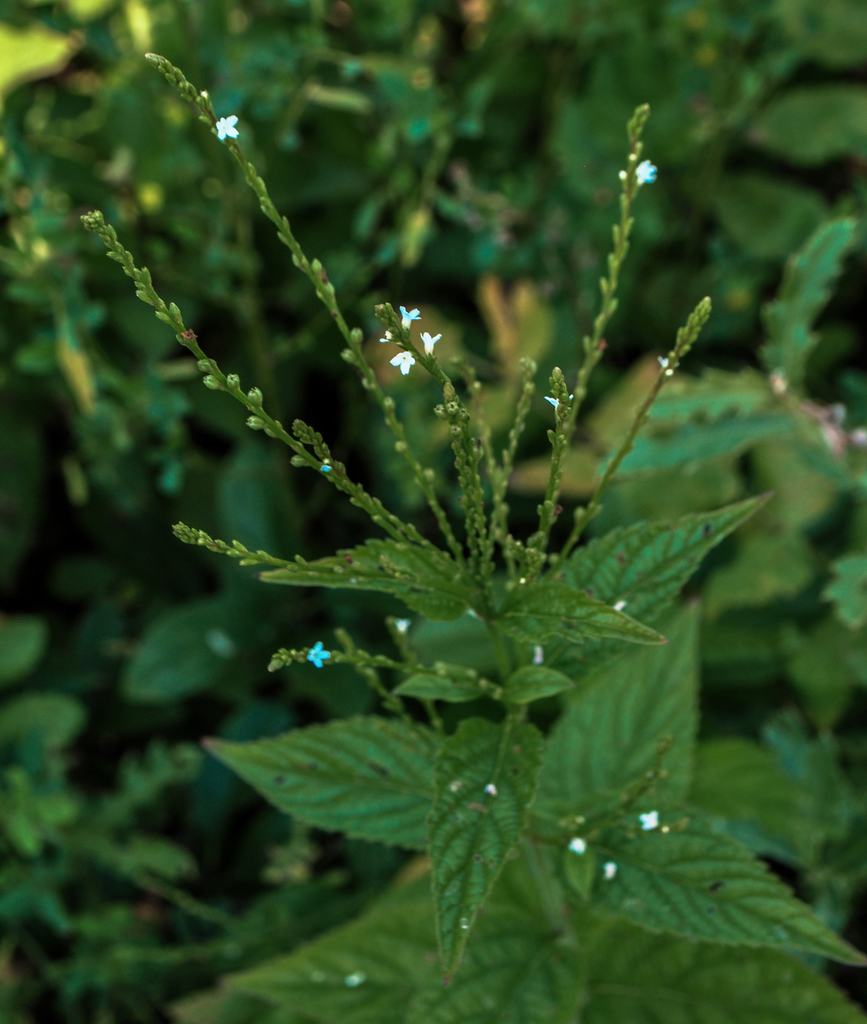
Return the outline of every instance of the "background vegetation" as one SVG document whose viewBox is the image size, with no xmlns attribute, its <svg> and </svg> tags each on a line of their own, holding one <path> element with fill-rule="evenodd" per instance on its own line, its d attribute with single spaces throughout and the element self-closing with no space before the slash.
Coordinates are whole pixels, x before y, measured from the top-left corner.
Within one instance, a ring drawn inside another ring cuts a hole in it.
<svg viewBox="0 0 867 1024">
<path fill-rule="evenodd" d="M 861 948 L 867 947 L 867 633 L 867 367 L 861 347 L 867 181 L 867 8 L 858 0 L 262 0 L 70 0 L 54 3 L 0 1 L 0 90 L 3 94 L 0 229 L 0 779 L 0 1018 L 15 1022 L 243 1022 L 246 1011 L 194 993 L 357 914 L 405 864 L 397 850 L 297 827 L 197 746 L 203 735 L 245 740 L 373 708 L 365 682 L 343 666 L 266 671 L 271 654 L 344 626 L 370 651 L 388 649 L 383 617 L 403 610 L 388 597 L 264 587 L 238 566 L 172 538 L 178 520 L 283 556 L 318 557 L 366 538 L 366 522 L 244 425 L 243 410 L 200 385 L 199 373 L 78 220 L 98 206 L 223 367 L 262 387 L 274 415 L 305 417 L 371 491 L 424 526 L 428 514 L 408 487 L 385 429 L 340 356 L 340 339 L 223 148 L 142 57 L 157 50 L 209 91 L 218 115 L 238 114 L 243 144 L 308 253 L 322 258 L 426 461 L 448 467 L 449 448 L 420 375 L 400 378 L 381 353 L 373 306 L 384 299 L 422 308 L 425 329 L 443 334 L 438 355 L 464 355 L 478 370 L 490 421 L 501 430 L 519 390 L 519 357 L 539 361 L 538 390 L 509 497 L 514 518 L 532 532 L 547 463 L 545 384 L 554 364 L 574 373 L 578 340 L 592 320 L 615 212 L 626 120 L 638 102 L 651 102 L 645 153 L 660 167 L 658 182 L 642 190 L 620 300 L 564 481 L 567 498 L 586 496 L 607 453 L 618 444 L 659 354 L 702 294 L 714 298 L 714 316 L 665 397 L 594 529 L 709 509 L 750 494 L 776 492 L 764 510 L 708 557 L 689 591 L 702 599 L 702 739 L 692 799 L 776 868 L 821 917 Z M 418 651 L 484 668 L 485 650 L 463 620 L 412 631 Z M 835 979 L 864 1005 L 867 984 L 854 969 L 833 968 Z M 773 347 L 797 330 L 800 360 L 782 367 Z"/>
</svg>

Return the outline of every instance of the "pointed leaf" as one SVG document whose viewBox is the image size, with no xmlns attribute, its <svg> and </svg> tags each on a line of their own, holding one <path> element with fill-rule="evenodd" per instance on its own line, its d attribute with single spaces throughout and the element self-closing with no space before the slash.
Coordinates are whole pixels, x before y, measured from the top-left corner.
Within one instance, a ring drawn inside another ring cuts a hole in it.
<svg viewBox="0 0 867 1024">
<path fill-rule="evenodd" d="M 486 679 L 480 679 L 475 671 L 459 666 L 437 661 L 432 670 L 423 670 L 413 675 L 398 686 L 394 692 L 399 695 L 455 702 L 464 702 L 478 699 L 487 694 L 495 695 L 500 689 Z"/>
<path fill-rule="evenodd" d="M 666 639 L 655 631 L 608 605 L 588 597 L 585 593 L 556 580 L 545 579 L 532 584 L 516 588 L 506 599 L 498 615 L 499 625 L 504 631 L 520 640 L 533 644 L 542 644 L 552 636 L 559 636 L 573 641 L 584 637 L 599 638 L 611 638 L 645 644 L 664 644 Z"/>
<path fill-rule="evenodd" d="M 358 547 L 339 551 L 337 555 L 311 562 L 301 562 L 261 573 L 260 578 L 267 582 L 309 587 L 318 586 L 387 592 L 396 596 L 411 608 L 433 620 L 448 621 L 456 619 L 468 609 L 471 593 L 460 581 L 460 569 L 448 553 L 432 548 L 417 546 L 393 540 L 370 540 Z"/>
<path fill-rule="evenodd" d="M 555 820 L 566 815 L 601 813 L 616 807 L 623 790 L 657 765 L 659 742 L 668 736 L 672 741 L 662 763 L 668 774 L 655 785 L 661 802 L 669 803 L 684 798 L 690 783 L 692 749 L 697 722 L 696 698 L 698 610 L 694 607 L 682 611 L 669 625 L 669 645 L 632 650 L 607 670 L 596 672 L 592 686 L 573 701 L 554 728 L 547 743 L 539 781 L 538 810 Z"/>
<path fill-rule="evenodd" d="M 581 1014 L 581 1024 L 791 1024 L 865 1024 L 867 1018 L 830 981 L 788 955 L 772 950 L 738 949 L 647 934 L 619 922 L 606 929 L 593 944 L 590 955 L 588 992 L 589 998 Z"/>
<path fill-rule="evenodd" d="M 808 358 L 818 339 L 812 331 L 813 324 L 829 299 L 832 287 L 840 273 L 843 261 L 854 241 L 855 221 L 848 217 L 823 224 L 787 263 L 782 283 L 776 299 L 764 307 L 763 316 L 768 339 L 760 354 L 768 370 L 781 372 L 788 383 L 796 387 L 802 384 Z"/>
<path fill-rule="evenodd" d="M 436 763 L 436 798 L 429 820 L 429 851 L 432 861 L 433 887 L 437 916 L 437 932 L 443 966 L 447 978 L 454 974 L 478 909 L 490 892 L 508 854 L 520 838 L 541 761 L 543 739 L 533 725 L 494 724 L 479 718 L 462 721 L 456 733 L 444 743 Z"/>
<path fill-rule="evenodd" d="M 697 569 L 707 553 L 767 503 L 771 495 L 761 495 L 711 512 L 689 515 L 673 520 L 652 523 L 642 522 L 629 527 L 616 529 L 576 551 L 561 570 L 568 584 L 605 603 L 625 602 L 624 608 L 636 619 L 653 621 L 658 613 L 667 606 Z M 556 658 L 557 666 L 571 673 L 591 665 L 604 663 L 623 648 L 612 641 L 581 640 L 581 647 L 571 647 Z"/>
<path fill-rule="evenodd" d="M 745 848 L 692 814 L 684 825 L 675 815 L 662 815 L 659 828 L 646 832 L 621 828 L 607 830 L 593 845 L 600 860 L 617 866 L 615 877 L 597 880 L 593 901 L 609 910 L 620 913 L 645 929 L 718 942 L 799 949 L 846 963 L 867 965 L 867 958 L 835 934 L 773 874 L 764 863 L 754 858 Z"/>
<path fill-rule="evenodd" d="M 508 702 L 520 704 L 527 703 L 574 688 L 576 683 L 558 671 L 546 667 L 533 665 L 520 668 L 509 677 L 505 684 L 505 698 Z"/>
<path fill-rule="evenodd" d="M 377 909 L 291 953 L 229 977 L 227 981 L 231 989 L 261 997 L 323 1024 L 403 1024 L 409 1002 L 423 986 L 435 984 L 436 952 L 432 906 L 428 897 L 400 906 Z"/>
<path fill-rule="evenodd" d="M 277 807 L 320 828 L 345 832 L 350 836 L 417 848 L 425 846 L 425 822 L 433 796 L 433 764 L 438 740 L 433 732 L 422 726 L 412 728 L 399 721 L 370 716 L 352 718 L 292 731 L 280 736 L 246 743 L 211 740 L 205 742 L 208 749 Z"/>
<path fill-rule="evenodd" d="M 409 1024 L 559 1024 L 573 1022 L 584 985 L 584 973 L 577 949 L 563 945 L 557 935 L 540 927 L 544 919 L 492 908 L 478 923 L 458 973 L 448 986 L 431 987 L 420 996 L 409 1017 Z"/>
</svg>

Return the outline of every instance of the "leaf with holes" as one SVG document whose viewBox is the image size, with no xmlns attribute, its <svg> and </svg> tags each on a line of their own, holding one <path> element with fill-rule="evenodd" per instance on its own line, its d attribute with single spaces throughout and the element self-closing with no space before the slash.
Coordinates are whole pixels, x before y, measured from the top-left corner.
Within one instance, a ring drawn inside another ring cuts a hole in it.
<svg viewBox="0 0 867 1024">
<path fill-rule="evenodd" d="M 581 1014 L 581 1024 L 739 1024 L 864 1024 L 867 1019 L 828 979 L 784 953 L 773 950 L 728 948 L 665 936 L 650 935 L 623 923 L 616 923 L 599 931 L 589 950 L 587 999 Z"/>
<path fill-rule="evenodd" d="M 543 739 L 534 725 L 496 724 L 478 718 L 463 720 L 456 733 L 443 744 L 436 762 L 436 797 L 429 819 L 429 853 L 431 857 L 438 940 L 445 975 L 449 979 L 455 972 L 477 912 L 491 890 L 508 854 L 519 840 L 534 791 L 543 749 Z"/>
<path fill-rule="evenodd" d="M 593 900 L 598 906 L 622 914 L 645 929 L 718 942 L 797 949 L 851 964 L 867 965 L 867 957 L 836 935 L 761 862 L 743 847 L 693 814 L 687 820 L 678 815 L 661 815 L 659 827 L 648 832 L 623 827 L 608 829 L 592 844 L 599 859 L 617 867 L 614 875 L 596 882 Z"/>
<path fill-rule="evenodd" d="M 447 552 L 431 547 L 423 547 L 393 540 L 368 540 L 363 546 L 339 551 L 336 555 L 311 562 L 298 561 L 285 567 L 260 573 L 262 581 L 303 587 L 318 586 L 377 591 L 393 594 L 414 610 L 435 621 L 448 621 L 456 619 L 466 611 L 471 601 L 472 594 L 460 580 L 460 568 Z"/>
<path fill-rule="evenodd" d="M 560 570 L 567 583 L 601 602 L 612 604 L 621 600 L 631 616 L 643 621 L 652 621 L 673 599 L 698 568 L 706 554 L 766 504 L 771 495 L 762 495 L 710 512 L 684 516 L 678 519 L 652 523 L 644 522 L 615 530 L 577 550 Z M 571 674 L 606 662 L 623 648 L 615 642 L 587 638 L 549 658 L 555 666 Z"/>
<path fill-rule="evenodd" d="M 588 637 L 597 639 L 608 638 L 647 644 L 665 644 L 665 638 L 655 631 L 608 605 L 592 598 L 563 582 L 544 579 L 532 584 L 518 587 L 506 598 L 498 614 L 498 622 L 503 631 L 519 640 L 533 644 L 542 644 L 554 635 L 573 641 Z"/>
<path fill-rule="evenodd" d="M 434 760 L 438 742 L 435 732 L 422 726 L 409 727 L 402 722 L 372 716 L 351 718 L 295 730 L 276 737 L 244 743 L 211 739 L 204 742 L 209 750 L 281 810 L 326 830 L 342 831 L 351 836 L 415 848 L 425 846 L 425 822 L 433 797 Z"/>
</svg>

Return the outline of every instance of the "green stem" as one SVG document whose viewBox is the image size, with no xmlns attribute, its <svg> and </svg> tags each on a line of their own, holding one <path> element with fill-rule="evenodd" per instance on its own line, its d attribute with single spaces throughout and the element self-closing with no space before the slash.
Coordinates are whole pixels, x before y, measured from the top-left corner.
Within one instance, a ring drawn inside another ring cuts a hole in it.
<svg viewBox="0 0 867 1024">
<path fill-rule="evenodd" d="M 486 626 L 491 643 L 493 648 L 498 669 L 503 684 L 511 673 L 511 669 L 510 660 L 500 631 L 495 624 L 487 621 Z"/>
</svg>

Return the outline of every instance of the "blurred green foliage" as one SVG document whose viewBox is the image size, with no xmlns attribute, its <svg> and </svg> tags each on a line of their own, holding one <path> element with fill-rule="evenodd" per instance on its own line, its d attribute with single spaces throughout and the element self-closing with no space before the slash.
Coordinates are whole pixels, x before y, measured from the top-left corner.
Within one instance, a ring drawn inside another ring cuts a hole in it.
<svg viewBox="0 0 867 1024">
<path fill-rule="evenodd" d="M 303 415 L 389 506 L 425 521 L 383 427 L 339 358 L 339 337 L 263 219 L 228 154 L 142 59 L 147 50 L 163 53 L 209 90 L 218 115 L 238 114 L 246 148 L 308 253 L 321 257 L 398 403 L 417 452 L 444 470 L 449 449 L 419 378 L 399 379 L 380 353 L 373 304 L 384 299 L 420 306 L 445 355 L 466 356 L 480 376 L 488 420 L 501 431 L 519 388 L 519 357 L 536 358 L 542 387 L 554 365 L 574 367 L 575 341 L 590 325 L 615 212 L 625 119 L 640 101 L 652 104 L 645 149 L 661 173 L 643 194 L 615 317 L 563 484 L 567 498 L 583 497 L 624 433 L 658 353 L 702 294 L 714 298 L 714 318 L 661 401 L 593 530 L 697 512 L 771 489 L 774 500 L 706 560 L 689 589 L 702 597 L 702 730 L 692 800 L 788 877 L 824 920 L 864 948 L 867 833 L 867 366 L 861 349 L 867 172 L 867 13 L 859 0 L 167 0 L 0 1 L 0 95 L 3 99 L 0 228 L 0 689 L 0 1021 L 120 1024 L 177 1019 L 186 1022 L 297 1021 L 261 1004 L 252 981 L 227 996 L 208 992 L 222 974 L 257 965 L 367 908 L 403 863 L 399 852 L 303 828 L 269 808 L 225 768 L 193 747 L 204 734 L 240 742 L 371 709 L 372 696 L 347 666 L 266 673 L 271 652 L 338 623 L 373 652 L 387 648 L 383 617 L 404 607 L 387 595 L 264 588 L 235 566 L 173 540 L 170 525 L 180 520 L 278 555 L 317 557 L 364 540 L 366 524 L 350 506 L 326 505 L 327 486 L 293 476 L 285 455 L 245 429 L 240 410 L 200 385 L 197 371 L 80 226 L 79 214 L 98 205 L 221 363 L 261 386 L 275 415 Z M 536 398 L 510 496 L 513 514 L 530 534 L 544 479 L 548 406 Z M 423 625 L 412 636 L 420 652 L 484 670 L 492 655 L 471 619 Z M 851 970 L 835 975 L 863 1004 L 867 987 Z M 600 952 L 615 982 L 630 972 Z M 587 1019 L 607 1018 L 603 994 Z"/>
</svg>

